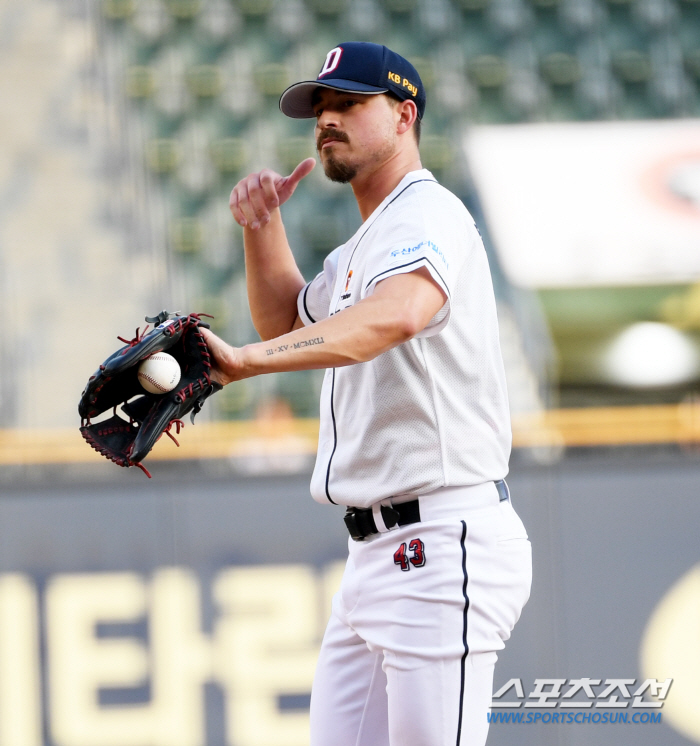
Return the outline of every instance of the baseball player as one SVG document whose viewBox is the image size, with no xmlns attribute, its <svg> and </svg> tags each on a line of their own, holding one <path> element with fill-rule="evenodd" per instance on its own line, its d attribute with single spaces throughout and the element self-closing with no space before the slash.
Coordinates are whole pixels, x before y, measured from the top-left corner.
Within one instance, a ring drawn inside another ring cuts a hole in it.
<svg viewBox="0 0 700 746">
<path fill-rule="evenodd" d="M 312 497 L 320 503 L 345 506 L 350 555 L 321 649 L 311 700 L 311 745 L 318 746 L 475 746 L 486 743 L 494 664 L 529 595 L 531 572 L 530 547 L 524 527 L 512 507 L 505 482 L 511 441 L 508 405 L 491 278 L 481 238 L 464 205 L 421 166 L 418 143 L 427 98 L 418 73 L 408 61 L 380 44 L 349 42 L 330 50 L 316 80 L 293 84 L 280 98 L 281 111 L 293 118 L 314 118 L 317 153 L 328 179 L 351 185 L 363 222 L 356 234 L 326 257 L 323 270 L 308 284 L 301 276 L 287 242 L 279 209 L 315 164 L 307 158 L 286 178 L 266 169 L 244 179 L 233 189 L 229 207 L 244 231 L 248 293 L 252 317 L 263 342 L 235 349 L 207 332 L 214 360 L 213 377 L 223 384 L 264 373 L 324 368 L 318 453 L 311 484 Z"/>
</svg>

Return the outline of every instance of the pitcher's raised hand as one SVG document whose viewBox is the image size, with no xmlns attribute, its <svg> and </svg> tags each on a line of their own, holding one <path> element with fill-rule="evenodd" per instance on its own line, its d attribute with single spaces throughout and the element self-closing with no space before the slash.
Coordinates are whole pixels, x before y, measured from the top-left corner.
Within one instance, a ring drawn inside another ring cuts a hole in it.
<svg viewBox="0 0 700 746">
<path fill-rule="evenodd" d="M 284 177 L 269 169 L 265 169 L 260 172 L 249 175 L 238 183 L 231 192 L 229 204 L 234 219 L 242 226 L 255 230 L 269 222 L 271 211 L 285 203 L 293 193 L 299 182 L 313 170 L 316 162 L 314 158 L 307 158 L 299 164 L 289 176 Z"/>
</svg>

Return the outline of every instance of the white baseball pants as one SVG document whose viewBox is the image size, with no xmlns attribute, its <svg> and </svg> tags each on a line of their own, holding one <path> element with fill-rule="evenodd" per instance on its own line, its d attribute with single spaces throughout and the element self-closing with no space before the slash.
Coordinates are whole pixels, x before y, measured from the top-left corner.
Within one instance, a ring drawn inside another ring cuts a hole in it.
<svg viewBox="0 0 700 746">
<path fill-rule="evenodd" d="M 323 641 L 311 697 L 311 746 L 483 746 L 486 740 L 495 661 L 529 597 L 531 578 L 531 550 L 523 524 L 508 501 L 500 501 L 494 484 L 490 483 L 466 488 L 445 488 L 420 498 L 421 522 L 372 536 L 361 542 L 349 541 L 349 556 L 340 589 L 334 599 L 331 617 Z"/>
</svg>

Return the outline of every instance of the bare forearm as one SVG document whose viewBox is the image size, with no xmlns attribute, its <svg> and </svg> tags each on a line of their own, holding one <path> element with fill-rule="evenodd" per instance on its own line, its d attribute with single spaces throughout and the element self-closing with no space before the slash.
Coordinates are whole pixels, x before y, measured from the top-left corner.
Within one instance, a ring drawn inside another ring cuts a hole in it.
<svg viewBox="0 0 700 746">
<path fill-rule="evenodd" d="M 203 330 L 212 355 L 212 378 L 223 385 L 235 381 L 267 373 L 346 366 L 371 360 L 390 349 L 410 339 L 423 330 L 444 304 L 447 295 L 431 280 L 427 270 L 420 269 L 411 273 L 392 277 L 379 283 L 374 294 L 350 307 L 307 327 L 299 328 L 264 342 L 236 348 L 230 346 L 208 330 Z"/>
<path fill-rule="evenodd" d="M 244 364 L 252 376 L 270 372 L 300 370 L 316 368 L 340 367 L 370 360 L 394 346 L 411 338 L 399 322 L 386 312 L 393 309 L 381 308 L 383 303 L 359 304 L 310 326 L 304 327 L 266 342 L 249 345 L 242 350 Z"/>
<path fill-rule="evenodd" d="M 291 330 L 297 317 L 297 296 L 304 284 L 304 279 L 297 266 L 287 240 L 279 209 L 271 211 L 270 222 L 256 230 L 244 227 L 244 241 L 248 298 L 254 326 L 263 340 L 271 339 L 282 335 Z"/>
<path fill-rule="evenodd" d="M 248 175 L 235 186 L 230 195 L 229 204 L 233 217 L 244 230 L 244 242 L 246 261 L 247 287 L 252 318 L 256 329 L 263 339 L 275 338 L 291 330 L 297 320 L 296 299 L 304 283 L 289 246 L 281 218 L 279 207 L 290 198 L 299 182 L 314 169 L 315 162 L 314 158 L 307 158 L 298 165 L 290 176 L 284 177 L 268 169 Z"/>
<path fill-rule="evenodd" d="M 331 317 L 314 324 L 264 342 L 251 344 L 239 349 L 231 348 L 224 344 L 215 354 L 224 383 L 267 373 L 340 367 L 367 361 L 411 338 L 413 331 L 398 314 L 394 303 L 368 299 Z"/>
</svg>

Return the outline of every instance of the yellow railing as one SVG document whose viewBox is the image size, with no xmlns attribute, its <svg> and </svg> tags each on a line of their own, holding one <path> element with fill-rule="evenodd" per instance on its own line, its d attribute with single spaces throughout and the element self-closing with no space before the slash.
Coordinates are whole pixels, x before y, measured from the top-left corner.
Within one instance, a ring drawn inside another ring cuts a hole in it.
<svg viewBox="0 0 700 746">
<path fill-rule="evenodd" d="M 547 446 L 579 447 L 654 444 L 700 444 L 700 404 L 687 404 L 607 408 L 561 409 L 532 414 L 520 414 L 513 417 L 513 443 L 516 448 Z M 180 449 L 165 436 L 158 442 L 148 458 L 152 460 L 244 458 L 250 456 L 283 454 L 308 455 L 315 453 L 318 434 L 318 421 L 314 419 L 267 420 L 188 424 L 178 437 Z M 0 464 L 84 463 L 100 461 L 101 457 L 87 445 L 76 429 L 20 429 L 0 430 Z"/>
<path fill-rule="evenodd" d="M 513 417 L 513 447 L 534 447 L 544 445 L 554 445 L 568 447 L 582 447 L 657 444 L 685 444 L 700 443 L 700 403 L 688 404 L 623 407 L 569 409 L 550 410 L 542 413 L 517 415 Z"/>
<path fill-rule="evenodd" d="M 179 448 L 166 436 L 162 437 L 148 456 L 149 460 L 200 459 L 215 459 L 250 456 L 262 454 L 314 454 L 316 449 L 318 434 L 318 419 L 292 419 L 281 421 L 241 421 L 191 424 L 187 422 L 180 434 L 175 436 L 180 444 Z M 103 458 L 86 444 L 77 428 L 72 429 L 30 430 L 0 430 L 0 464 L 81 463 L 98 461 Z"/>
</svg>

